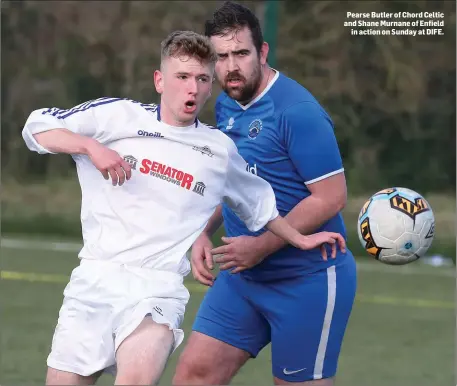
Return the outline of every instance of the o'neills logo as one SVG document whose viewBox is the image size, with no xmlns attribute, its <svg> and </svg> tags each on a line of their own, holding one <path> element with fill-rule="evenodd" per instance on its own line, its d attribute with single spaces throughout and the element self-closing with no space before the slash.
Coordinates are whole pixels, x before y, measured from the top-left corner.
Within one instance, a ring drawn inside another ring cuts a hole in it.
<svg viewBox="0 0 457 386">
<path fill-rule="evenodd" d="M 189 190 L 190 190 L 194 177 L 191 175 L 182 171 L 167 165 L 154 161 L 147 159 L 143 159 L 139 171 L 144 174 L 148 174 L 154 177 L 159 178 L 168 182 L 173 183 Z"/>
</svg>

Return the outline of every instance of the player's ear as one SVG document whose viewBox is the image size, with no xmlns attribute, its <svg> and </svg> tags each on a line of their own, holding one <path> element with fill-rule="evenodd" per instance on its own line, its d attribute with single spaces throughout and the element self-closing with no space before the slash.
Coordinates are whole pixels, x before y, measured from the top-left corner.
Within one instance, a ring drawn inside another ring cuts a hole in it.
<svg viewBox="0 0 457 386">
<path fill-rule="evenodd" d="M 162 94 L 163 90 L 163 75 L 161 71 L 157 70 L 154 73 L 154 83 L 157 93 Z"/>
<path fill-rule="evenodd" d="M 267 59 L 269 51 L 269 46 L 267 42 L 263 42 L 262 46 L 261 46 L 259 55 L 260 57 L 260 64 L 263 65 L 267 62 Z"/>
</svg>

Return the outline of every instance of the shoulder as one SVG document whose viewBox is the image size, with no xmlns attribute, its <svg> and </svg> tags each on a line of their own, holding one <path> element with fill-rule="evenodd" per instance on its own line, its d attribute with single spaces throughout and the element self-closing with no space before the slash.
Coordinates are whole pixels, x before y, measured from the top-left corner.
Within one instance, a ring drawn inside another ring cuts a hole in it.
<svg viewBox="0 0 457 386">
<path fill-rule="evenodd" d="M 228 96 L 223 90 L 218 96 L 216 99 L 215 106 L 218 107 L 222 106 L 228 97 Z"/>
<path fill-rule="evenodd" d="M 139 101 L 127 98 L 108 97 L 104 97 L 88 102 L 92 107 L 101 106 L 105 105 L 113 108 L 114 109 L 139 110 L 145 110 L 151 112 L 156 112 L 158 109 L 158 105 L 153 103 L 146 103 Z"/>
<path fill-rule="evenodd" d="M 143 110 L 154 113 L 157 112 L 158 108 L 158 104 L 152 103 L 146 103 L 131 99 L 127 98 L 122 98 L 119 102 L 118 106 L 115 107 L 121 107 L 127 109 L 139 110 Z"/>
<path fill-rule="evenodd" d="M 148 119 L 153 118 L 158 119 L 158 105 L 153 103 L 146 103 L 139 101 L 127 98 L 118 98 L 118 100 L 108 104 L 106 104 L 110 106 L 110 110 L 105 112 L 109 115 L 113 115 L 121 122 L 129 121 L 137 118 L 147 113 Z M 101 111 L 102 115 L 104 113 Z"/>
<path fill-rule="evenodd" d="M 239 109 L 239 108 L 234 100 L 227 95 L 223 90 L 218 96 L 215 103 L 215 112 L 217 121 L 224 116 L 230 112 L 233 112 Z"/>
<path fill-rule="evenodd" d="M 274 87 L 274 95 L 276 111 L 279 115 L 289 116 L 297 114 L 301 115 L 316 114 L 324 116 L 328 116 L 328 114 L 313 94 L 302 85 L 293 79 L 281 73 Z"/>
<path fill-rule="evenodd" d="M 285 106 L 281 113 L 282 116 L 287 119 L 295 119 L 312 120 L 318 118 L 322 118 L 329 119 L 329 116 L 323 107 L 316 101 L 301 101 L 299 102 L 293 103 L 287 106 Z"/>
<path fill-rule="evenodd" d="M 153 104 L 147 104 L 126 98 L 112 97 L 103 97 L 87 101 L 68 109 L 53 108 L 43 109 L 41 113 L 44 115 L 51 115 L 57 118 L 64 119 L 83 112 L 91 112 L 95 114 L 99 113 L 102 114 L 116 114 L 116 115 L 129 113 L 130 112 L 138 112 L 139 109 L 154 112 L 157 110 L 157 105 Z"/>
<path fill-rule="evenodd" d="M 198 128 L 205 130 L 211 130 L 220 131 L 215 127 L 213 126 L 200 121 L 199 119 L 198 122 Z"/>
</svg>

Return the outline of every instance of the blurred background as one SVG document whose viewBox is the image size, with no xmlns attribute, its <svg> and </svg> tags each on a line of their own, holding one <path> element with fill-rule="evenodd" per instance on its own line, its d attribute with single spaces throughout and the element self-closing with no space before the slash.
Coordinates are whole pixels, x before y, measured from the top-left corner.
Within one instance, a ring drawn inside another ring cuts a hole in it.
<svg viewBox="0 0 457 386">
<path fill-rule="evenodd" d="M 344 214 L 349 236 L 349 246 L 357 254 L 361 269 L 359 294 L 340 363 L 339 385 L 454 385 L 455 274 L 456 140 L 456 58 L 455 1 L 323 1 L 284 0 L 280 1 L 238 1 L 252 9 L 263 23 L 265 38 L 271 46 L 270 64 L 306 87 L 333 117 L 346 171 L 349 199 Z M 1 51 L 1 157 L 2 305 L 0 382 L 4 384 L 21 383 L 43 383 L 46 357 L 68 275 L 76 265 L 81 232 L 79 220 L 80 193 L 72 158 L 62 155 L 42 156 L 29 152 L 20 134 L 30 111 L 43 107 L 69 108 L 88 100 L 104 96 L 129 98 L 149 103 L 158 103 L 152 76 L 159 64 L 161 40 L 174 29 L 189 29 L 203 32 L 204 22 L 223 1 L 1 1 Z M 369 264 L 371 258 L 361 249 L 356 232 L 356 218 L 365 200 L 377 191 L 392 186 L 402 186 L 418 191 L 430 202 L 436 217 L 436 237 L 426 259 L 403 268 Z M 344 27 L 347 12 L 402 12 L 444 12 L 444 36 L 351 36 L 349 27 Z M 269 349 L 241 371 L 234 384 L 271 384 Z M 189 279 L 189 285 L 193 295 L 185 325 L 187 333 L 204 290 Z M 218 92 L 217 85 L 200 119 L 214 125 L 213 105 Z M 175 354 L 162 383 L 168 384 L 174 368 Z"/>
</svg>

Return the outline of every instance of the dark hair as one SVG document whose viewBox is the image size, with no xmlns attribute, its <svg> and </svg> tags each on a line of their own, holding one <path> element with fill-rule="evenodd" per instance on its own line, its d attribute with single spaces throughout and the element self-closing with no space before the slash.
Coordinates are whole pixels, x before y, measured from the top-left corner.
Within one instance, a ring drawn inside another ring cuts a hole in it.
<svg viewBox="0 0 457 386">
<path fill-rule="evenodd" d="M 201 61 L 201 62 L 213 64 L 217 61 L 217 55 L 208 37 L 204 36 L 192 31 L 175 31 L 166 37 L 161 44 L 161 58 L 162 60 L 167 57 L 173 57 L 186 56 L 195 58 Z"/>
<path fill-rule="evenodd" d="M 258 53 L 260 53 L 261 46 L 264 42 L 259 20 L 251 10 L 239 4 L 227 0 L 222 6 L 213 13 L 213 19 L 205 21 L 205 35 L 209 37 L 213 36 L 224 35 L 232 31 L 236 31 L 245 27 L 248 27 L 251 32 L 253 43 Z"/>
</svg>

